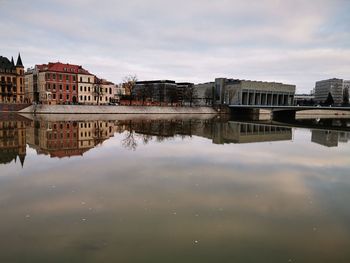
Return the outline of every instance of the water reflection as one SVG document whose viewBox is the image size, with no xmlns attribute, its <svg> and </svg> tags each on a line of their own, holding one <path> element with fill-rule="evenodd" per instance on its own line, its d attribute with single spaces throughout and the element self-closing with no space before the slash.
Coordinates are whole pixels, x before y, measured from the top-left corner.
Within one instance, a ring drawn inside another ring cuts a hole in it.
<svg viewBox="0 0 350 263">
<path fill-rule="evenodd" d="M 87 116 L 77 119 L 55 116 L 43 117 L 32 119 L 2 119 L 1 142 L 12 145 L 17 158 L 12 158 L 0 167 L 0 208 L 2 212 L 0 219 L 0 262 L 190 262 L 349 262 L 350 230 L 349 224 L 350 172 L 349 163 L 350 145 L 339 143 L 348 140 L 350 134 L 335 127 L 308 126 L 270 123 L 245 122 L 213 117 L 151 117 L 124 116 L 102 119 Z M 317 131 L 338 133 L 338 148 L 327 148 L 311 142 L 313 131 L 302 127 L 311 127 Z M 24 169 L 18 164 L 24 149 L 26 154 Z"/>
<path fill-rule="evenodd" d="M 184 139 L 194 136 L 202 137 L 211 140 L 213 144 L 232 144 L 284 141 L 291 141 L 293 137 L 293 127 L 305 127 L 311 130 L 311 142 L 328 147 L 337 147 L 339 142 L 348 143 L 350 136 L 350 132 L 341 130 L 350 127 L 348 120 L 300 120 L 293 123 L 259 123 L 230 120 L 216 117 L 204 118 L 188 118 L 172 119 L 156 118 L 152 119 L 136 118 L 113 120 L 92 120 L 88 121 L 78 120 L 55 120 L 43 118 L 39 119 L 30 119 L 17 115 L 4 115 L 0 121 L 0 163 L 4 164 L 19 160 L 23 166 L 26 154 L 26 145 L 35 150 L 38 155 L 47 155 L 53 158 L 80 156 L 117 134 L 124 134 L 120 144 L 125 148 L 131 150 L 136 150 L 139 143 L 147 144 L 153 141 L 160 142 L 178 137 Z"/>
</svg>

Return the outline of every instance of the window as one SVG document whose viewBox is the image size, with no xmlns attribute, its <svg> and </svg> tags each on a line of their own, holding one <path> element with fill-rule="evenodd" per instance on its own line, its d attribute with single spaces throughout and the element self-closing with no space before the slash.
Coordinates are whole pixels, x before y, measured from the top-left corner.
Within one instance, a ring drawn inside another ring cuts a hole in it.
<svg viewBox="0 0 350 263">
<path fill-rule="evenodd" d="M 109 94 L 112 94 L 112 88 L 109 88 Z"/>
<path fill-rule="evenodd" d="M 76 78 L 74 74 L 72 77 L 73 81 L 76 81 Z"/>
<path fill-rule="evenodd" d="M 60 94 L 60 100 L 62 100 L 62 94 Z"/>
<path fill-rule="evenodd" d="M 82 77 L 80 77 L 80 82 L 83 82 Z"/>
<path fill-rule="evenodd" d="M 56 79 L 56 74 L 53 74 L 52 76 L 55 81 Z"/>
<path fill-rule="evenodd" d="M 59 89 L 62 90 L 62 84 L 59 84 Z"/>
<path fill-rule="evenodd" d="M 59 80 L 62 81 L 62 74 L 59 74 Z"/>
<path fill-rule="evenodd" d="M 80 98 L 81 102 L 83 99 L 83 97 L 81 95 Z"/>
<path fill-rule="evenodd" d="M 84 86 L 84 90 L 86 93 L 86 86 Z"/>
<path fill-rule="evenodd" d="M 69 91 L 69 85 L 66 85 L 66 90 Z"/>
<path fill-rule="evenodd" d="M 53 97 L 54 101 L 56 98 L 56 94 L 54 92 Z"/>
<path fill-rule="evenodd" d="M 85 102 L 87 98 L 85 95 L 84 98 Z"/>
<path fill-rule="evenodd" d="M 69 94 L 66 95 L 66 100 L 69 101 Z"/>
<path fill-rule="evenodd" d="M 80 85 L 80 91 L 84 90 L 83 89 L 82 85 L 81 87 Z"/>
<path fill-rule="evenodd" d="M 88 81 L 90 84 L 90 78 L 89 76 Z"/>
<path fill-rule="evenodd" d="M 66 75 L 66 81 L 69 81 L 69 75 Z"/>
<path fill-rule="evenodd" d="M 56 90 L 56 84 L 53 84 L 53 90 Z"/>
</svg>

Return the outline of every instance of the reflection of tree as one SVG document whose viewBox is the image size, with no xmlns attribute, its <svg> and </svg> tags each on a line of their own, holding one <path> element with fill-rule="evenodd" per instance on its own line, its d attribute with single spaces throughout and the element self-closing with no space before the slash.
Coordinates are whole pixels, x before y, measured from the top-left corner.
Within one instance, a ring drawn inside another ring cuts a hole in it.
<svg viewBox="0 0 350 263">
<path fill-rule="evenodd" d="M 122 146 L 127 149 L 135 151 L 137 147 L 137 142 L 135 136 L 134 129 L 133 131 L 132 126 L 133 122 L 132 121 L 128 121 L 128 122 L 126 125 L 126 136 L 122 141 Z"/>
<path fill-rule="evenodd" d="M 135 151 L 137 147 L 137 143 L 134 132 L 131 130 L 129 131 L 127 131 L 126 136 L 122 141 L 122 146 L 127 149 Z"/>
</svg>

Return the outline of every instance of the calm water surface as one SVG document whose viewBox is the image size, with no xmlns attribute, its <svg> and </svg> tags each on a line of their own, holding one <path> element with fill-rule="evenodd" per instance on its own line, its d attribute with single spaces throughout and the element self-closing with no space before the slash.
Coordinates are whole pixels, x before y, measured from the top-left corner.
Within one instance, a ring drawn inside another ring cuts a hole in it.
<svg viewBox="0 0 350 263">
<path fill-rule="evenodd" d="M 105 117 L 98 120 L 90 116 L 84 118 L 43 116 L 38 119 L 1 115 L 0 123 L 0 262 L 350 262 L 350 143 L 349 122 L 345 120 L 328 120 L 302 121 L 289 125 L 230 121 L 214 117 L 199 116 L 182 118 L 154 116 L 149 118 L 133 116 Z"/>
</svg>

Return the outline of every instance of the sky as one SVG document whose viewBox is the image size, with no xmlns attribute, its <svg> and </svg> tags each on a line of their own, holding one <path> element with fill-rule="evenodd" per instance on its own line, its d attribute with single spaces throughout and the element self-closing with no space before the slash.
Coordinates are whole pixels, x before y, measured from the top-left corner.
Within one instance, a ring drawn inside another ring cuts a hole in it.
<svg viewBox="0 0 350 263">
<path fill-rule="evenodd" d="M 309 93 L 316 81 L 336 77 L 350 80 L 350 0 L 178 0 L 174 1 L 162 0 L 31 0 L 0 0 L 0 56 L 17 57 L 19 51 L 26 68 L 39 64 L 57 61 L 81 65 L 92 73 L 119 84 L 126 75 L 136 75 L 139 80 L 168 79 L 198 83 L 213 81 L 217 77 L 283 82 L 297 85 L 297 93 Z"/>
</svg>

